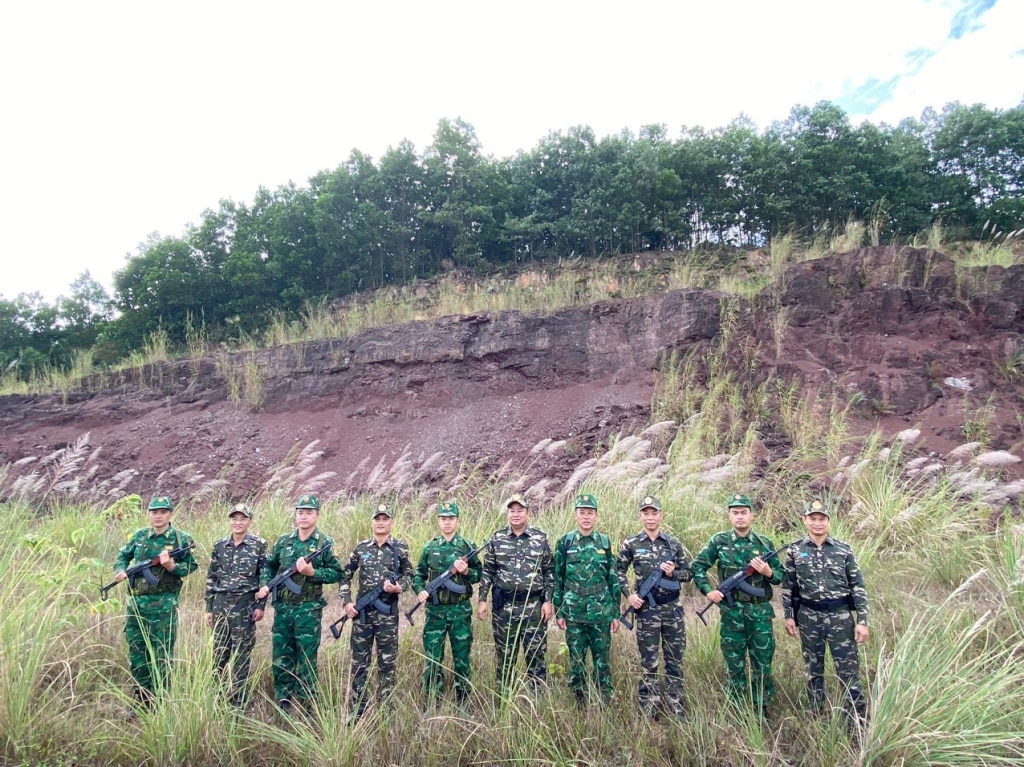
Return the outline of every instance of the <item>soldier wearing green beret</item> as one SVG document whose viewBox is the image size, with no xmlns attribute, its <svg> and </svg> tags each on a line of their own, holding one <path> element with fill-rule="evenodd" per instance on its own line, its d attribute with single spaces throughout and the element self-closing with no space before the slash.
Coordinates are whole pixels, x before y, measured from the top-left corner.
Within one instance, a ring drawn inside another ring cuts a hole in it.
<svg viewBox="0 0 1024 767">
<path fill-rule="evenodd" d="M 114 567 L 116 583 L 128 578 L 126 571 L 132 562 L 138 563 L 157 560 L 157 566 L 150 570 L 151 579 L 135 576 L 128 582 L 129 594 L 125 631 L 128 644 L 131 672 L 136 684 L 133 695 L 138 702 L 149 705 L 158 690 L 166 689 L 169 683 L 170 664 L 176 640 L 178 597 L 184 578 L 198 568 L 190 549 L 174 560 L 168 552 L 194 545 L 190 534 L 172 527 L 173 503 L 168 496 L 155 496 L 148 505 L 149 526 L 133 533 L 119 551 Z"/>
<path fill-rule="evenodd" d="M 694 581 L 702 593 L 719 606 L 721 615 L 720 634 L 721 646 L 728 674 L 728 689 L 731 699 L 736 702 L 751 701 L 763 717 L 774 696 L 772 667 L 775 645 L 773 629 L 774 609 L 771 603 L 772 586 L 782 583 L 783 567 L 775 558 L 775 568 L 761 557 L 775 550 L 771 539 L 753 532 L 754 512 L 752 501 L 745 495 L 736 493 L 728 499 L 728 512 L 731 530 L 715 534 L 696 557 L 692 566 Z M 719 583 L 750 565 L 757 572 L 749 578 L 749 585 L 765 592 L 764 597 L 756 597 L 741 591 L 734 592 L 734 604 L 729 606 L 721 592 L 711 586 L 708 579 L 708 571 L 717 563 Z M 747 660 L 749 655 L 750 670 L 748 679 Z"/>
<path fill-rule="evenodd" d="M 458 704 L 464 707 L 471 690 L 471 675 L 470 656 L 473 637 L 472 628 L 472 585 L 480 581 L 482 565 L 476 553 L 467 559 L 476 547 L 458 533 L 460 511 L 456 502 L 446 502 L 438 508 L 437 516 L 440 534 L 425 545 L 417 566 L 413 584 L 420 604 L 425 604 L 426 617 L 423 632 L 423 642 L 425 658 L 422 685 L 428 699 L 428 705 L 442 695 L 444 690 L 443 662 L 446 638 L 450 642 L 454 675 L 454 687 Z M 448 588 L 441 588 L 432 600 L 425 586 L 435 578 L 452 570 L 456 573 L 452 580 L 461 590 L 461 594 Z"/>
<path fill-rule="evenodd" d="M 569 653 L 569 670 L 568 683 L 576 698 L 577 705 L 585 705 L 587 696 L 587 652 L 591 655 L 593 667 L 593 684 L 605 702 L 610 701 L 613 690 L 610 662 L 611 634 L 619 630 L 618 612 L 619 590 L 615 557 L 609 537 L 595 530 L 598 513 L 598 501 L 591 493 L 577 496 L 575 503 L 576 530 L 561 537 L 556 545 L 554 555 L 554 605 L 557 626 L 566 632 L 566 641 Z"/>
</svg>

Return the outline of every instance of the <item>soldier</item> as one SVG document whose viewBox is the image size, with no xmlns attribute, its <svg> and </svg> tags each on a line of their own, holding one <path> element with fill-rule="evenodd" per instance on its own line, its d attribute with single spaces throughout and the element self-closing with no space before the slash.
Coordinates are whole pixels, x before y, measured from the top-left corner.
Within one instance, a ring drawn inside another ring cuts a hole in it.
<svg viewBox="0 0 1024 767">
<path fill-rule="evenodd" d="M 249 532 L 254 514 L 246 504 L 238 503 L 229 512 L 231 535 L 215 542 L 206 581 L 206 622 L 213 630 L 215 664 L 223 676 L 231 663 L 231 676 L 228 692 L 229 701 L 237 708 L 244 708 L 247 701 L 251 653 L 255 645 L 256 623 L 264 617 L 263 603 L 256 602 L 256 594 L 260 585 L 260 576 L 267 556 L 267 541 Z"/>
<path fill-rule="evenodd" d="M 609 537 L 595 530 L 599 505 L 593 495 L 585 494 L 577 497 L 575 503 L 577 530 L 560 537 L 554 555 L 554 605 L 557 626 L 565 632 L 569 655 L 569 685 L 579 706 L 586 705 L 587 691 L 586 657 L 589 649 L 593 665 L 593 681 L 605 703 L 610 702 L 613 690 L 610 663 L 611 634 L 618 631 L 619 586 L 614 555 Z"/>
<path fill-rule="evenodd" d="M 781 584 L 783 571 L 781 564 L 774 568 L 760 556 L 775 550 L 771 540 L 752 531 L 754 516 L 753 506 L 747 495 L 737 494 L 729 497 L 728 510 L 732 530 L 715 534 L 697 556 L 692 565 L 694 582 L 709 600 L 719 605 L 721 613 L 720 640 L 728 675 L 730 697 L 735 703 L 751 700 L 763 718 L 774 696 L 774 685 L 771 671 L 775 642 L 772 624 L 774 609 L 770 602 L 772 595 L 771 584 Z M 724 594 L 710 586 L 707 573 L 717 562 L 719 582 L 750 565 L 756 572 L 749 580 L 750 586 L 765 590 L 765 597 L 755 597 L 740 591 L 733 593 L 735 604 L 730 607 L 724 600 Z M 750 659 L 750 675 L 748 680 L 747 655 Z"/>
<path fill-rule="evenodd" d="M 114 567 L 116 583 L 127 579 L 125 571 L 133 561 L 137 563 L 158 559 L 157 565 L 152 572 L 158 582 L 154 585 L 139 575 L 128 583 L 129 593 L 125 630 L 129 651 L 129 661 L 135 684 L 133 696 L 137 702 L 150 706 L 156 692 L 169 686 L 169 667 L 176 640 L 178 597 L 184 578 L 198 568 L 190 549 L 174 559 L 169 552 L 194 545 L 190 535 L 173 527 L 171 523 L 174 510 L 171 498 L 157 495 L 149 502 L 148 513 L 150 526 L 136 531 L 119 551 Z"/>
<path fill-rule="evenodd" d="M 639 684 L 639 704 L 647 715 L 657 718 L 660 708 L 665 708 L 678 719 L 685 719 L 683 660 L 686 644 L 686 635 L 683 609 L 680 603 L 681 589 L 679 584 L 693 579 L 688 558 L 679 540 L 661 530 L 663 515 L 660 499 L 648 495 L 639 502 L 639 514 L 642 530 L 636 535 L 626 538 L 620 547 L 617 566 L 619 586 L 622 594 L 636 613 L 636 635 L 641 664 L 641 678 Z M 627 577 L 629 567 L 633 568 L 637 586 L 659 569 L 662 574 L 659 584 L 645 601 L 631 591 Z M 659 647 L 664 657 L 665 671 L 662 698 L 658 679 Z"/>
<path fill-rule="evenodd" d="M 866 706 L 860 682 L 858 645 L 868 640 L 868 601 L 863 577 L 850 546 L 829 536 L 830 516 L 828 508 L 818 500 L 805 507 L 803 521 L 809 535 L 788 549 L 782 595 L 786 631 L 791 636 L 799 635 L 807 671 L 807 688 L 810 704 L 817 714 L 825 708 L 824 666 L 826 645 L 831 652 L 836 672 L 846 695 L 848 708 L 862 722 L 866 716 Z"/>
<path fill-rule="evenodd" d="M 398 595 L 411 586 L 413 574 L 408 545 L 391 536 L 394 512 L 387 504 L 379 504 L 372 512 L 372 537 L 358 543 L 342 569 L 340 583 L 340 596 L 346 615 L 353 620 L 351 639 L 351 686 L 349 704 L 349 722 L 354 724 L 364 714 L 367 704 L 366 691 L 373 647 L 376 643 L 378 675 L 378 696 L 383 701 L 393 692 L 398 648 L 398 628 L 399 624 Z M 358 598 L 382 586 L 384 591 L 379 606 L 369 606 L 358 612 L 352 597 L 351 583 L 357 569 L 359 573 Z"/>
<path fill-rule="evenodd" d="M 456 503 L 448 502 L 439 507 L 437 515 L 441 534 L 427 543 L 419 560 L 413 583 L 420 603 L 426 603 L 426 617 L 423 633 L 425 661 L 422 683 L 429 705 L 443 694 L 444 682 L 442 667 L 446 636 L 450 642 L 454 672 L 454 686 L 458 705 L 464 708 L 471 690 L 470 654 L 472 643 L 472 584 L 479 582 L 482 568 L 479 558 L 474 554 L 467 561 L 466 556 L 476 548 L 458 533 L 460 511 Z M 436 595 L 436 604 L 425 589 L 427 583 L 451 569 L 455 571 L 454 582 L 466 590 L 460 594 L 443 587 Z"/>
<path fill-rule="evenodd" d="M 300 593 L 296 594 L 286 588 L 278 588 L 273 603 L 275 614 L 272 637 L 273 675 L 275 696 L 282 711 L 288 714 L 294 705 L 303 705 L 316 694 L 318 678 L 317 660 L 321 637 L 322 610 L 326 603 L 323 593 L 323 585 L 339 582 L 340 564 L 333 550 L 333 541 L 317 528 L 321 503 L 315 494 L 301 495 L 295 506 L 295 529 L 277 539 L 264 565 L 261 577 L 261 587 L 257 594 L 258 600 L 265 600 L 269 594 L 268 584 L 277 574 L 294 566 L 296 573 L 293 579 L 300 588 Z M 325 546 L 331 546 L 311 563 L 307 557 Z"/>
<path fill-rule="evenodd" d="M 511 672 L 521 648 L 525 653 L 528 683 L 537 692 L 546 680 L 547 624 L 553 616 L 553 559 L 547 535 L 542 531 L 529 525 L 529 509 L 523 495 L 515 494 L 506 503 L 508 526 L 493 533 L 485 552 L 477 612 L 478 619 L 484 620 L 488 614 L 487 595 L 492 592 L 494 604 L 492 622 L 496 659 L 496 674 L 500 694 L 504 695 L 511 678 Z"/>
</svg>

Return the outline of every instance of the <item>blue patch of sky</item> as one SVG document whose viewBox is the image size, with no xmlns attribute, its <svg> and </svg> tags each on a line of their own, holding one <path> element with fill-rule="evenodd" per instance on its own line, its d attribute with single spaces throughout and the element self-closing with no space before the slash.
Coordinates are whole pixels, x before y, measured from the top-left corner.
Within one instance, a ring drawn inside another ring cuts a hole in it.
<svg viewBox="0 0 1024 767">
<path fill-rule="evenodd" d="M 949 39 L 961 39 L 965 34 L 979 30 L 983 26 L 978 20 L 981 16 L 995 5 L 996 0 L 965 0 L 961 8 L 953 17 L 949 34 Z"/>
<path fill-rule="evenodd" d="M 852 88 L 848 87 L 834 102 L 839 106 L 849 115 L 870 115 L 880 106 L 890 100 L 897 85 L 904 75 L 900 74 L 885 80 L 870 78 L 860 85 Z"/>
</svg>

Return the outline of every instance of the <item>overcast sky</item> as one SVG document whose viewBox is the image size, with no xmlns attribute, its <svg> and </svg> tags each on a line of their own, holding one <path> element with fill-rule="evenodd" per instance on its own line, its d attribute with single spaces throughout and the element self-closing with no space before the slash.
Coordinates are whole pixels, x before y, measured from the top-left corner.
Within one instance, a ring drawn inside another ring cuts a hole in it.
<svg viewBox="0 0 1024 767">
<path fill-rule="evenodd" d="M 85 270 L 109 288 L 113 273 L 151 232 L 176 236 L 224 197 L 249 203 L 259 185 L 272 188 L 342 164 L 354 147 L 376 158 L 406 138 L 422 153 L 441 118 L 460 118 L 473 125 L 487 155 L 506 156 L 532 148 L 546 133 L 588 124 L 600 136 L 661 122 L 675 139 L 683 125 L 721 127 L 744 112 L 761 127 L 786 117 L 793 106 L 831 100 L 857 121 L 895 122 L 953 101 L 1006 109 L 1024 101 L 1024 0 L 748 0 L 594 2 L 569 0 L 366 2 L 177 1 L 173 2 L 6 2 L 0 12 L 0 92 L 3 133 L 0 139 L 0 296 L 38 291 L 51 301 Z"/>
</svg>

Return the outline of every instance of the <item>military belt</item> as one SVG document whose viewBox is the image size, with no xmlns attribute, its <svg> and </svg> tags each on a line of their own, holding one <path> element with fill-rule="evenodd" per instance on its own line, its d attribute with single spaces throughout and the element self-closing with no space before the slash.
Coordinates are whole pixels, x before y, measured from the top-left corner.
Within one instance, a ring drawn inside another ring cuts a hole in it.
<svg viewBox="0 0 1024 767">
<path fill-rule="evenodd" d="M 570 583 L 567 589 L 581 596 L 592 596 L 604 593 L 608 591 L 608 586 L 606 582 L 589 586 L 578 586 Z"/>
<path fill-rule="evenodd" d="M 503 599 L 506 604 L 518 604 L 525 603 L 533 599 L 538 598 L 544 595 L 544 589 L 529 590 L 507 589 L 499 589 L 502 593 Z"/>
<path fill-rule="evenodd" d="M 801 598 L 800 602 L 800 606 L 823 612 L 829 612 L 842 608 L 851 610 L 855 610 L 852 594 L 848 596 L 834 599 L 819 601 L 809 600 Z"/>
</svg>

